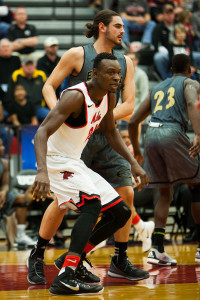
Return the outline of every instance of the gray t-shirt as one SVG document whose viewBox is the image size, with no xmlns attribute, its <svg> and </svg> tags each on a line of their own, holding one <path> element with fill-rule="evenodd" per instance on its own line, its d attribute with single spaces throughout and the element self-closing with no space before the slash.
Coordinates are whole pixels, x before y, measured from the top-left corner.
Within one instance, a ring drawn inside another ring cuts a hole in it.
<svg viewBox="0 0 200 300">
<path fill-rule="evenodd" d="M 148 1 L 142 0 L 122 0 L 124 1 L 120 1 L 119 10 L 120 14 L 121 12 L 125 12 L 128 14 L 126 15 L 135 16 L 144 16 L 145 14 L 149 14 L 149 8 L 147 2 Z"/>
</svg>

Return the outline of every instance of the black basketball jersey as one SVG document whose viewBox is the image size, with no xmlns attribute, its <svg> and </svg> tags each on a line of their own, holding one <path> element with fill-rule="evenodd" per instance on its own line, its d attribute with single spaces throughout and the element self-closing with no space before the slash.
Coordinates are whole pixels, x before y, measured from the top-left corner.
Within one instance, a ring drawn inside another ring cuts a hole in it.
<svg viewBox="0 0 200 300">
<path fill-rule="evenodd" d="M 97 54 L 92 43 L 87 45 L 83 46 L 84 52 L 84 62 L 82 68 L 80 72 L 77 76 L 70 75 L 68 85 L 69 87 L 75 85 L 84 81 L 90 80 L 92 77 L 92 73 L 94 60 L 97 55 Z M 117 51 L 113 51 L 113 53 L 116 57 L 120 65 L 121 69 L 121 79 L 119 88 L 117 92 L 117 100 L 118 102 L 119 94 L 119 90 L 123 90 L 123 85 L 126 74 L 126 61 L 124 55 L 123 55 Z"/>
<path fill-rule="evenodd" d="M 181 76 L 177 76 L 175 77 L 169 78 L 165 80 L 159 84 L 154 87 L 151 94 L 151 108 L 152 114 L 151 121 L 154 122 L 169 123 L 167 122 L 174 123 L 179 123 L 183 128 L 188 129 L 188 120 L 187 106 L 186 101 L 184 97 L 184 82 L 187 77 Z"/>
</svg>

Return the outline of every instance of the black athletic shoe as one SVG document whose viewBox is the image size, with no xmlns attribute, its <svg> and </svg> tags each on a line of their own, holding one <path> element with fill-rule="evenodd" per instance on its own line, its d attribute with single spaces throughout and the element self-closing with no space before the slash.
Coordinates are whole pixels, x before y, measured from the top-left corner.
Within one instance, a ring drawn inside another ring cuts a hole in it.
<svg viewBox="0 0 200 300">
<path fill-rule="evenodd" d="M 63 266 L 66 255 L 66 253 L 63 254 L 54 261 L 54 263 L 57 269 L 61 270 L 62 266 Z"/>
<path fill-rule="evenodd" d="M 92 265 L 88 259 L 86 258 L 82 259 L 81 259 L 75 273 L 76 279 L 86 283 L 89 284 L 95 284 L 100 282 L 100 278 L 89 271 L 87 269 L 83 264 L 83 260 L 85 260 L 92 268 Z M 65 256 L 66 258 L 66 253 L 65 253 L 62 255 L 54 261 L 55 266 L 60 270 L 62 267 L 64 262 Z"/>
<path fill-rule="evenodd" d="M 117 261 L 117 256 L 113 256 L 111 262 L 110 268 L 108 272 L 108 276 L 113 277 L 120 278 L 124 278 L 133 281 L 137 281 L 145 279 L 149 277 L 149 273 L 146 271 L 139 269 L 138 269 L 132 265 L 127 256 L 126 258 L 125 258 L 123 263 L 119 265 Z"/>
<path fill-rule="evenodd" d="M 104 288 L 100 285 L 91 285 L 85 284 L 77 280 L 76 279 L 74 270 L 69 267 L 66 267 L 64 272 L 61 274 L 56 276 L 49 290 L 51 294 L 56 295 L 61 295 L 82 294 L 98 294 L 103 292 Z"/>
<path fill-rule="evenodd" d="M 27 265 L 28 271 L 27 279 L 30 284 L 37 285 L 42 285 L 46 284 L 46 279 L 44 274 L 44 270 L 43 267 L 45 264 L 43 260 L 38 258 L 33 258 L 31 257 L 35 249 L 32 249 L 32 250 L 29 257 L 27 261 Z"/>
<path fill-rule="evenodd" d="M 100 278 L 91 272 L 87 270 L 87 269 L 83 264 L 83 260 L 81 259 L 75 273 L 76 279 L 77 279 L 86 283 L 91 284 L 95 284 L 100 282 Z M 84 259 L 92 268 L 92 265 L 90 261 L 86 258 Z"/>
</svg>

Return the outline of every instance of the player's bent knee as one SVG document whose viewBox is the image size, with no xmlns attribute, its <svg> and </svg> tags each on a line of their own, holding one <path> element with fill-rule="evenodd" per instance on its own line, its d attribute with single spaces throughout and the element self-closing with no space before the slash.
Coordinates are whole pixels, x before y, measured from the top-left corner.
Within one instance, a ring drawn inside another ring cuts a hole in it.
<svg viewBox="0 0 200 300">
<path fill-rule="evenodd" d="M 114 206 L 113 208 L 113 212 L 115 219 L 115 223 L 117 223 L 118 227 L 119 228 L 123 227 L 131 216 L 131 210 L 127 204 L 123 201 L 121 201 L 121 202 Z"/>
<path fill-rule="evenodd" d="M 85 203 L 80 209 L 81 212 L 91 214 L 96 217 L 98 218 L 99 215 L 101 211 L 102 206 L 101 205 L 101 201 L 97 198 L 93 198 L 95 199 L 85 200 Z"/>
</svg>

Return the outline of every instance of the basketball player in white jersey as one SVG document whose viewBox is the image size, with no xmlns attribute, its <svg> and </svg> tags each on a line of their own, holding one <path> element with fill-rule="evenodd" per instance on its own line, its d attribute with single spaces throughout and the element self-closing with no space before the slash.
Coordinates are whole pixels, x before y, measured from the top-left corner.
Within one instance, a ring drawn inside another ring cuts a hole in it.
<svg viewBox="0 0 200 300">
<path fill-rule="evenodd" d="M 76 272 L 82 253 L 88 253 L 98 244 L 107 238 L 117 230 L 125 225 L 131 214 L 131 210 L 114 189 L 98 174 L 87 167 L 80 158 L 83 150 L 93 132 L 100 126 L 112 147 L 118 152 L 130 163 L 133 176 L 137 183 L 140 176 L 141 186 L 148 183 L 148 178 L 146 174 L 136 161 L 128 150 L 115 127 L 113 112 L 115 105 L 115 93 L 120 80 L 120 66 L 115 56 L 108 53 L 101 53 L 94 59 L 93 79 L 74 86 L 64 91 L 59 102 L 46 118 L 39 128 L 35 137 L 35 149 L 38 171 L 33 187 L 33 199 L 45 199 L 51 188 L 57 198 L 58 205 L 55 209 L 55 214 L 60 215 L 67 207 L 77 210 L 80 214 L 73 228 L 71 235 L 71 242 L 63 264 L 59 273 L 55 278 L 49 292 L 57 295 L 61 294 L 65 295 L 91 293 L 101 293 L 103 289 L 102 285 L 88 285 L 78 280 Z M 33 249 L 28 261 L 29 272 L 28 280 L 31 284 L 31 269 L 35 268 L 34 249 Z M 136 268 L 138 280 L 148 278 L 150 273 Z M 95 227 L 100 212 L 102 212 L 102 217 Z"/>
</svg>

